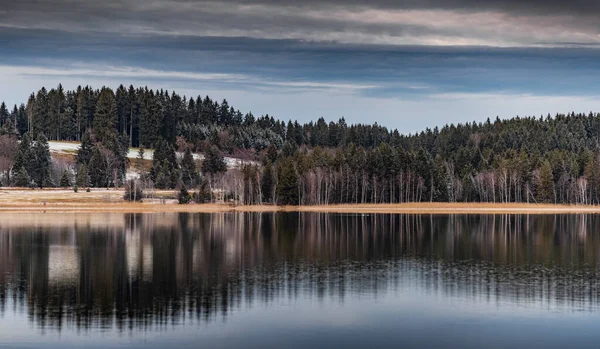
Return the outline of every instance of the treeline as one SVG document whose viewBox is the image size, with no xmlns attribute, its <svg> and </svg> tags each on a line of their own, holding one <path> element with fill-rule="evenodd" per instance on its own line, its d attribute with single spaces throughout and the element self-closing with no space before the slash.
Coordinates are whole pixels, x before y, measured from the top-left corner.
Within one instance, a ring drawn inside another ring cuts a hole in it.
<svg viewBox="0 0 600 349">
<path fill-rule="evenodd" d="M 0 129 L 3 134 L 30 134 L 35 138 L 41 132 L 50 140 L 81 141 L 85 133 L 92 130 L 97 131 L 99 126 L 110 127 L 112 132 L 127 138 L 129 147 L 153 148 L 161 138 L 174 145 L 179 135 L 196 149 L 201 150 L 214 144 L 227 153 L 233 154 L 236 149 L 246 149 L 259 152 L 272 145 L 280 149 L 286 139 L 301 145 L 334 147 L 350 143 L 370 147 L 401 136 L 397 131 L 389 132 L 387 128 L 376 125 L 347 125 L 343 118 L 336 122 L 326 123 L 324 119 L 302 125 L 296 121 L 285 122 L 268 115 L 256 117 L 250 112 L 244 114 L 230 105 L 227 100 L 214 101 L 209 97 L 188 98 L 169 91 L 119 86 L 115 91 L 109 88 L 96 89 L 86 86 L 73 91 L 65 91 L 61 85 L 48 91 L 45 87 L 31 94 L 26 104 L 15 105 L 10 113 L 4 102 L 0 107 Z M 99 114 L 104 114 L 108 108 L 110 114 L 110 125 L 96 120 Z"/>
<path fill-rule="evenodd" d="M 219 198 L 232 199 L 246 204 L 269 203 L 288 204 L 389 203 L 433 201 L 444 202 L 518 202 L 600 204 L 600 114 L 572 114 L 541 117 L 528 117 L 450 125 L 406 136 L 379 125 L 347 124 L 343 118 L 335 122 L 326 122 L 323 118 L 304 124 L 294 121 L 285 122 L 268 115 L 256 117 L 250 112 L 244 114 L 224 100 L 219 103 L 208 97 L 188 98 L 169 91 L 119 86 L 118 90 L 81 87 L 74 91 L 66 91 L 60 86 L 49 91 L 44 88 L 31 95 L 27 103 L 8 109 L 3 102 L 0 108 L 0 132 L 6 137 L 37 139 L 41 134 L 51 140 L 70 140 L 83 141 L 76 162 L 71 170 L 72 180 L 82 186 L 125 186 L 128 163 L 127 147 L 156 148 L 151 170 L 142 176 L 145 186 L 166 189 L 183 188 L 184 202 L 210 200 L 218 192 Z M 4 185 L 15 185 L 16 172 L 6 151 L 0 150 L 0 169 Z M 243 159 L 243 164 L 227 171 L 223 156 Z M 206 153 L 207 158 L 201 162 L 193 159 L 192 152 Z M 53 175 L 56 186 L 64 169 Z"/>
</svg>

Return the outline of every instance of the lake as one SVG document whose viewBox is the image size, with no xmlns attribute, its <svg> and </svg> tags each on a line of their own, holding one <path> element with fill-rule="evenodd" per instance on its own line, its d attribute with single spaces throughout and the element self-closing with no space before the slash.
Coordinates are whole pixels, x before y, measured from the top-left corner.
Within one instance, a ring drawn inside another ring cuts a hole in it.
<svg viewBox="0 0 600 349">
<path fill-rule="evenodd" d="M 600 215 L 388 215 L 299 213 L 145 214 L 90 213 L 52 213 L 4 214 L 0 214 L 0 348 L 269 348 L 597 348 L 600 340 Z"/>
</svg>

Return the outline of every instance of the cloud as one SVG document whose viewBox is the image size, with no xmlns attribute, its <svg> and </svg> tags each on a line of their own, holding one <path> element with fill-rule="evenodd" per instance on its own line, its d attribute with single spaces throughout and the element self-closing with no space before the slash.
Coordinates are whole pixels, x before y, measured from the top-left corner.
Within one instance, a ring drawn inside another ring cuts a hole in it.
<svg viewBox="0 0 600 349">
<path fill-rule="evenodd" d="M 415 99 L 442 93 L 504 93 L 546 95 L 597 95 L 600 88 L 596 83 L 600 75 L 600 49 L 579 47 L 559 48 L 506 48 L 439 46 L 408 46 L 352 44 L 242 38 L 153 35 L 135 35 L 117 36 L 105 33 L 72 33 L 55 30 L 0 28 L 0 65 L 4 66 L 4 74 L 15 73 L 15 79 L 36 75 L 52 76 L 58 81 L 61 77 L 78 76 L 111 77 L 125 84 L 143 81 L 176 81 L 180 84 L 196 84 L 200 87 L 246 90 L 278 91 L 288 93 L 303 91 L 327 90 L 332 93 L 348 93 L 377 98 Z"/>
<path fill-rule="evenodd" d="M 100 78 L 118 79 L 122 81 L 167 81 L 171 83 L 175 81 L 181 81 L 189 83 L 198 83 L 227 85 L 231 88 L 243 89 L 250 86 L 264 90 L 273 90 L 277 89 L 280 93 L 284 92 L 313 91 L 334 91 L 338 93 L 355 93 L 361 90 L 377 88 L 377 85 L 308 81 L 277 81 L 254 76 L 239 74 L 205 73 L 174 71 L 165 71 L 139 68 L 135 67 L 121 67 L 78 64 L 67 67 L 59 68 L 40 67 L 36 66 L 0 65 L 0 75 L 14 79 L 35 77 L 49 79 L 91 78 L 95 79 Z M 282 88 L 288 90 L 283 92 Z"/>
<path fill-rule="evenodd" d="M 22 67 L 17 70 L 13 67 L 0 67 L 0 75 L 6 78 L 9 84 L 0 84 L 0 98 L 9 104 L 26 102 L 28 95 L 43 86 L 49 88 L 57 86 L 60 81 L 66 89 L 74 89 L 79 85 L 91 85 L 96 88 L 103 86 L 117 87 L 122 83 L 146 86 L 153 89 L 165 89 L 189 96 L 207 95 L 216 100 L 227 99 L 231 105 L 243 112 L 251 111 L 256 115 L 268 114 L 284 120 L 297 119 L 302 122 L 310 122 L 323 115 L 327 121 L 345 117 L 348 123 L 369 123 L 376 122 L 391 128 L 397 128 L 405 134 L 421 131 L 426 127 L 431 128 L 449 123 L 462 123 L 474 121 L 483 121 L 487 118 L 508 118 L 516 116 L 554 114 L 558 112 L 586 112 L 598 110 L 598 102 L 600 94 L 584 96 L 567 96 L 519 93 L 477 92 L 433 93 L 416 97 L 371 95 L 362 93 L 341 93 L 335 89 L 298 89 L 292 94 L 290 89 L 282 87 L 270 87 L 267 91 L 257 88 L 240 87 L 236 84 L 215 84 L 209 80 L 185 80 L 175 79 L 155 80 L 143 74 L 133 73 L 137 78 L 122 78 L 117 71 L 106 74 L 80 75 L 63 75 L 63 70 L 40 71 Z M 86 69 L 80 68 L 83 74 Z"/>
<path fill-rule="evenodd" d="M 122 35 L 142 34 L 243 37 L 267 39 L 291 39 L 348 43 L 407 45 L 433 45 L 538 46 L 543 45 L 558 46 L 564 43 L 600 44 L 600 30 L 598 26 L 600 7 L 597 1 L 572 1 L 566 4 L 562 1 L 500 0 L 483 1 L 469 0 L 390 1 L 380 0 L 366 2 L 355 0 L 334 1 L 330 0 L 319 1 L 265 0 L 250 1 L 240 0 L 216 1 L 107 0 L 100 2 L 68 0 L 22 0 L 4 4 L 6 14 L 1 25 L 5 27 L 47 29 L 77 32 L 95 32 Z"/>
</svg>

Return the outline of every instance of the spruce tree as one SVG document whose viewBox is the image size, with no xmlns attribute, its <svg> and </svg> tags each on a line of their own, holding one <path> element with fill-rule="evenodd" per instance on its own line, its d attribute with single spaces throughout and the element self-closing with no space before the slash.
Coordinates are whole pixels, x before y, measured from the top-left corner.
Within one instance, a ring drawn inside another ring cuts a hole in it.
<svg viewBox="0 0 600 349">
<path fill-rule="evenodd" d="M 276 161 L 278 154 L 277 149 L 274 144 L 269 144 L 269 145 L 266 150 L 266 159 L 272 163 Z"/>
<path fill-rule="evenodd" d="M 287 158 L 280 163 L 278 167 L 278 174 L 277 191 L 278 203 L 284 205 L 299 205 L 299 192 L 298 194 L 299 178 L 293 161 L 291 158 Z"/>
<path fill-rule="evenodd" d="M 140 129 L 139 133 L 140 145 L 147 148 L 157 148 L 160 140 L 160 127 L 163 117 L 162 105 L 160 103 L 159 96 L 155 96 L 153 92 L 147 92 L 141 107 Z"/>
<path fill-rule="evenodd" d="M 42 87 L 35 96 L 33 100 L 32 111 L 32 124 L 31 130 L 34 138 L 38 135 L 47 131 L 48 103 L 48 93 L 46 89 Z"/>
<path fill-rule="evenodd" d="M 227 165 L 222 154 L 217 147 L 213 145 L 205 152 L 205 156 L 201 168 L 203 173 L 213 176 L 227 171 Z"/>
<path fill-rule="evenodd" d="M 209 183 L 204 178 L 200 178 L 198 192 L 194 194 L 194 201 L 197 203 L 203 203 L 210 202 L 212 199 L 212 192 L 211 192 Z"/>
<path fill-rule="evenodd" d="M 17 111 L 17 115 L 16 120 L 17 129 L 20 135 L 24 135 L 27 131 L 29 127 L 29 123 L 26 110 L 24 104 L 21 104 L 18 109 Z"/>
<path fill-rule="evenodd" d="M 20 187 L 28 187 L 30 186 L 31 180 L 25 168 L 23 167 L 22 166 L 14 176 L 14 181 L 15 186 Z"/>
<path fill-rule="evenodd" d="M 190 202 L 191 198 L 191 196 L 187 189 L 185 185 L 182 185 L 179 191 L 177 196 L 179 204 L 187 204 Z"/>
<path fill-rule="evenodd" d="M 7 107 L 5 103 L 3 101 L 0 105 L 0 127 L 2 127 L 7 123 L 9 122 L 9 112 Z"/>
<path fill-rule="evenodd" d="M 289 157 L 294 155 L 298 149 L 298 147 L 295 142 L 286 141 L 283 145 L 282 151 L 282 155 Z"/>
<path fill-rule="evenodd" d="M 261 179 L 261 186 L 262 198 L 263 202 L 271 202 L 273 194 L 273 189 L 275 180 L 274 178 L 273 167 L 270 161 L 267 161 L 264 167 L 263 175 Z"/>
<path fill-rule="evenodd" d="M 50 175 L 51 159 L 48 142 L 44 134 L 40 133 L 37 138 L 32 150 L 34 167 L 30 173 L 33 180 L 40 188 L 51 186 L 53 186 L 52 179 Z"/>
<path fill-rule="evenodd" d="M 538 192 L 538 196 L 540 201 L 546 203 L 553 203 L 555 198 L 554 193 L 555 190 L 554 185 L 552 170 L 550 163 L 546 160 L 544 161 L 540 170 L 539 187 Z"/>
<path fill-rule="evenodd" d="M 32 168 L 31 164 L 33 156 L 31 149 L 32 143 L 28 133 L 23 135 L 23 136 L 19 145 L 19 148 L 14 160 L 13 167 L 13 175 L 15 175 L 19 172 L 21 168 L 28 170 Z"/>
<path fill-rule="evenodd" d="M 115 137 L 117 133 L 116 130 L 117 108 L 115 97 L 113 91 L 108 88 L 103 88 L 100 93 L 96 106 L 93 123 L 94 132 L 98 140 L 105 144 L 108 148 L 112 142 L 116 141 Z"/>
<path fill-rule="evenodd" d="M 84 164 L 88 164 L 90 161 L 94 147 L 91 133 L 87 130 L 83 135 L 81 143 L 76 156 L 76 160 L 78 165 Z"/>
<path fill-rule="evenodd" d="M 196 165 L 191 151 L 188 147 L 185 152 L 183 158 L 181 162 L 181 178 L 185 186 L 194 186 L 197 176 Z"/>
<path fill-rule="evenodd" d="M 152 167 L 150 173 L 151 178 L 155 184 L 156 187 L 160 189 L 167 189 L 175 187 L 179 178 L 179 168 L 176 157 L 175 151 L 172 146 L 163 139 L 159 138 L 157 145 L 153 155 Z"/>
<path fill-rule="evenodd" d="M 79 168 L 76 178 L 76 186 L 82 188 L 86 188 L 90 186 L 91 182 L 87 166 L 86 164 L 82 164 Z"/>
<path fill-rule="evenodd" d="M 71 185 L 71 180 L 68 171 L 65 169 L 62 174 L 60 181 L 60 187 L 65 188 L 70 187 Z"/>
<path fill-rule="evenodd" d="M 108 179 L 108 171 L 105 157 L 99 149 L 98 147 L 94 147 L 88 168 L 92 188 L 93 187 L 108 187 L 107 177 Z"/>
</svg>

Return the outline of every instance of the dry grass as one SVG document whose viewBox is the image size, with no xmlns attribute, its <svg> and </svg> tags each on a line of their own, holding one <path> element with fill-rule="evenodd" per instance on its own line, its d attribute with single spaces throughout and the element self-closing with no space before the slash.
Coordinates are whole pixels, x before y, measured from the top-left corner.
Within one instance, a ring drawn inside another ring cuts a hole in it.
<svg viewBox="0 0 600 349">
<path fill-rule="evenodd" d="M 74 163 L 76 160 L 76 152 L 74 153 L 68 153 L 64 152 L 66 153 L 53 153 L 52 156 L 53 159 L 69 163 Z"/>
<path fill-rule="evenodd" d="M 582 213 L 600 213 L 600 206 L 584 206 L 525 204 L 429 203 L 389 204 L 352 204 L 321 206 L 276 206 L 268 205 L 236 206 L 229 204 L 179 205 L 165 202 L 173 202 L 168 200 L 155 200 L 150 203 L 135 203 L 123 202 L 123 190 L 105 190 L 95 189 L 88 193 L 83 190 L 76 193 L 71 190 L 59 189 L 30 190 L 25 189 L 4 188 L 0 190 L 0 212 L 30 212 L 34 211 L 51 212 L 205 212 L 209 213 L 220 212 L 321 212 L 366 214 L 371 213 L 403 213 L 426 214 L 475 214 L 479 213 L 492 214 L 531 214 Z M 158 191 L 155 197 L 165 199 L 174 197 L 174 191 Z"/>
<path fill-rule="evenodd" d="M 146 159 L 140 159 L 134 158 L 136 159 L 129 159 L 130 163 L 130 167 L 131 169 L 149 171 L 151 168 L 152 164 L 152 160 Z"/>
</svg>

